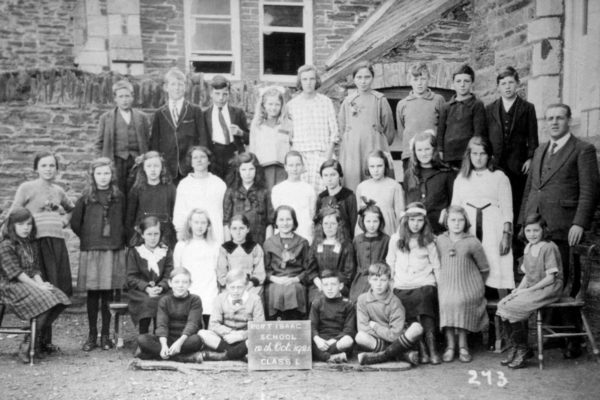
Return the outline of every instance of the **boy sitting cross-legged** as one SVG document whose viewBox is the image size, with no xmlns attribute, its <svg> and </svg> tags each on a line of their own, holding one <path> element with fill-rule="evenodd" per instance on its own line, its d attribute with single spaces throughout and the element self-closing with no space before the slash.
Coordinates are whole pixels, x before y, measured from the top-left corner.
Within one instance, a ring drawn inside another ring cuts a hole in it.
<svg viewBox="0 0 600 400">
<path fill-rule="evenodd" d="M 391 270 L 387 263 L 374 263 L 369 268 L 369 278 L 370 290 L 360 295 L 357 301 L 357 322 L 358 332 L 355 339 L 358 346 L 370 351 L 357 354 L 360 365 L 381 363 L 395 360 L 398 356 L 402 356 L 413 365 L 418 364 L 418 353 L 410 349 L 418 342 L 423 332 L 423 328 L 419 323 L 415 322 L 405 329 L 405 311 L 401 302 L 393 293 L 390 286 Z"/>
<path fill-rule="evenodd" d="M 356 321 L 356 314 L 353 304 L 341 296 L 343 284 L 338 273 L 327 268 L 320 275 L 322 291 L 323 296 L 318 296 L 313 302 L 310 310 L 311 334 L 313 341 L 312 352 L 314 360 L 336 363 L 347 362 L 347 352 L 351 351 L 354 341 Z"/>
<path fill-rule="evenodd" d="M 203 339 L 205 346 L 209 351 L 203 351 L 203 359 L 207 361 L 242 360 L 248 353 L 247 343 L 248 335 L 248 321 L 261 322 L 265 321 L 263 306 L 260 298 L 255 294 L 248 291 L 248 276 L 243 270 L 235 269 L 228 272 L 226 276 L 226 290 L 217 297 L 214 304 L 214 308 L 209 321 L 209 330 L 199 330 L 198 335 Z"/>
</svg>

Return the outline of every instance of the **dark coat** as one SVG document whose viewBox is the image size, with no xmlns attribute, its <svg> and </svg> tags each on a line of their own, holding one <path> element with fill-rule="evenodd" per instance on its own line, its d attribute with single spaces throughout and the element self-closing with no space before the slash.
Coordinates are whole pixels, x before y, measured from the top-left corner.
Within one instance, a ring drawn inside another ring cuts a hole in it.
<svg viewBox="0 0 600 400">
<path fill-rule="evenodd" d="M 115 128 L 116 114 L 119 108 L 115 107 L 114 109 L 107 112 L 102 115 L 99 120 L 98 133 L 97 139 L 95 145 L 96 153 L 104 157 L 114 160 L 115 154 Z M 150 130 L 150 126 L 148 118 L 146 114 L 132 108 L 131 112 L 133 125 L 136 132 L 140 154 L 145 154 L 148 150 L 148 141 Z"/>
<path fill-rule="evenodd" d="M 474 136 L 485 136 L 487 129 L 485 110 L 484 104 L 473 95 L 467 99 L 458 102 L 454 95 L 441 110 L 439 119 L 437 141 L 438 151 L 443 152 L 443 161 L 457 161 L 462 159 L 469 140 Z"/>
<path fill-rule="evenodd" d="M 572 136 L 565 145 L 554 154 L 552 162 L 552 169 L 542 181 L 541 172 L 543 157 L 549 147 L 549 143 L 543 144 L 535 151 L 525 189 L 525 193 L 518 222 L 523 222 L 526 216 L 536 212 L 542 215 L 547 222 L 552 240 L 567 240 L 570 227 L 575 224 L 589 230 L 598 201 L 600 181 L 595 147 L 591 144 Z"/>
<path fill-rule="evenodd" d="M 243 137 L 238 136 L 234 136 L 234 143 L 238 152 L 244 152 L 244 145 L 249 145 L 249 128 L 248 128 L 246 115 L 242 109 L 227 104 L 229 114 L 231 123 L 237 125 L 243 132 Z M 212 113 L 214 105 L 212 105 L 204 112 L 205 116 L 205 130 L 207 133 L 209 143 L 212 147 Z"/>
<path fill-rule="evenodd" d="M 126 207 L 124 197 L 120 192 L 110 195 L 110 200 L 108 197 L 108 191 L 98 191 L 96 195 L 97 200 L 90 199 L 90 196 L 84 195 L 78 199 L 72 212 L 71 223 L 71 227 L 73 231 L 80 239 L 80 251 L 101 250 L 118 250 L 124 248 L 126 235 L 124 226 L 125 212 Z"/>
<path fill-rule="evenodd" d="M 165 159 L 166 165 L 172 177 L 185 176 L 189 169 L 186 160 L 186 154 L 189 149 L 194 146 L 199 145 L 208 147 L 210 142 L 206 133 L 203 114 L 202 110 L 197 106 L 192 104 L 185 100 L 178 121 L 174 122 L 167 104 L 158 109 L 154 115 L 149 143 L 149 149 L 160 152 Z"/>
<path fill-rule="evenodd" d="M 403 188 L 406 196 L 406 204 L 414 202 L 423 202 L 427 211 L 427 217 L 431 225 L 434 234 L 441 234 L 445 229 L 439 222 L 440 215 L 443 209 L 447 208 L 451 204 L 454 182 L 458 173 L 447 167 L 431 168 L 426 177 L 412 176 L 408 172 L 404 176 Z M 415 181 L 411 182 L 412 178 Z"/>
<path fill-rule="evenodd" d="M 539 146 L 538 138 L 537 119 L 534 105 L 518 97 L 517 97 L 513 106 L 515 107 L 513 119 L 509 135 L 505 140 L 504 136 L 500 108 L 503 107 L 501 98 L 486 106 L 486 114 L 488 126 L 488 133 L 490 141 L 492 145 L 494 156 L 499 166 L 509 174 L 518 175 L 522 174 L 521 169 L 526 160 L 532 158 L 535 150 Z"/>
<path fill-rule="evenodd" d="M 127 252 L 127 282 L 129 302 L 129 311 L 135 324 L 141 319 L 146 318 L 155 318 L 159 299 L 170 290 L 168 282 L 169 276 L 173 268 L 173 261 L 172 252 L 168 250 L 165 257 L 158 262 L 159 275 L 149 270 L 147 261 L 141 257 L 135 248 L 129 248 Z M 149 285 L 156 286 L 160 286 L 163 290 L 161 295 L 157 297 L 150 297 L 145 290 Z"/>
</svg>

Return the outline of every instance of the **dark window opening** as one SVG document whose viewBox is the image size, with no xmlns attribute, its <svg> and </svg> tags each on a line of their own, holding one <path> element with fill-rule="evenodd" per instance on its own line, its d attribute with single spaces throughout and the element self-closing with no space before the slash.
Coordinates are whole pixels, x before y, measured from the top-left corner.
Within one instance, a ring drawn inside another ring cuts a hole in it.
<svg viewBox="0 0 600 400">
<path fill-rule="evenodd" d="M 193 72 L 198 73 L 200 72 L 205 73 L 214 73 L 229 74 L 233 74 L 233 62 L 229 61 L 192 61 L 192 66 Z"/>
<path fill-rule="evenodd" d="M 305 64 L 305 33 L 299 33 L 271 32 L 273 33 L 263 35 L 264 74 L 285 75 L 295 75 L 299 67 Z"/>
</svg>

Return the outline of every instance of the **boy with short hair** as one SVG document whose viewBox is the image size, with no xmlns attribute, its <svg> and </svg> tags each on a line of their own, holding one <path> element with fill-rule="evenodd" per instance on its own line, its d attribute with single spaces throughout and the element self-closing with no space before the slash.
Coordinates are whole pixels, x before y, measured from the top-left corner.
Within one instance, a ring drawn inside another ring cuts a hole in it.
<svg viewBox="0 0 600 400">
<path fill-rule="evenodd" d="M 186 76 L 178 68 L 173 68 L 165 74 L 163 87 L 168 96 L 168 102 L 155 112 L 150 137 L 149 149 L 160 152 L 165 160 L 165 166 L 176 184 L 186 175 L 190 167 L 185 163 L 187 151 L 194 145 L 208 146 L 209 142 L 204 126 L 202 110 L 197 106 L 190 103 L 184 99 L 186 87 Z"/>
<path fill-rule="evenodd" d="M 439 116 L 445 104 L 445 100 L 442 96 L 431 91 L 428 87 L 428 81 L 430 74 L 427 66 L 424 62 L 412 66 L 410 70 L 410 83 L 412 87 L 410 94 L 398 103 L 396 109 L 396 116 L 399 136 L 402 142 L 402 158 L 404 171 L 406 172 L 411 153 L 410 146 L 410 141 L 416 134 L 428 129 L 437 131 L 439 124 Z"/>
<path fill-rule="evenodd" d="M 249 131 L 247 123 L 247 118 L 243 110 L 237 107 L 231 106 L 228 102 L 230 94 L 230 82 L 223 76 L 217 75 L 212 80 L 210 84 L 210 93 L 212 104 L 205 112 L 205 129 L 207 133 L 214 156 L 212 163 L 212 172 L 224 181 L 229 171 L 229 162 L 236 154 L 245 152 L 245 145 L 249 145 Z"/>
<path fill-rule="evenodd" d="M 355 339 L 358 346 L 365 348 L 370 352 L 358 353 L 358 361 L 362 365 L 381 363 L 393 360 L 402 355 L 413 365 L 418 364 L 418 352 L 410 349 L 418 342 L 423 332 L 423 327 L 416 321 L 405 330 L 405 310 L 399 298 L 395 296 L 390 286 L 391 276 L 391 269 L 386 263 L 380 262 L 370 265 L 369 270 L 369 278 L 370 290 L 360 295 L 357 301 L 357 322 L 358 332 Z"/>
<path fill-rule="evenodd" d="M 220 294 L 215 301 L 213 311 L 210 318 L 208 330 L 201 330 L 197 333 L 202 339 L 208 351 L 203 352 L 203 359 L 207 361 L 242 360 L 247 355 L 248 321 L 261 322 L 265 321 L 263 305 L 259 297 L 248 290 L 248 275 L 241 269 L 229 270 L 226 276 L 226 290 Z"/>
<path fill-rule="evenodd" d="M 320 274 L 322 292 L 323 296 L 318 296 L 312 303 L 310 312 L 311 330 L 311 335 L 313 339 L 312 352 L 314 360 L 336 363 L 347 363 L 347 353 L 350 352 L 354 343 L 353 338 L 356 332 L 356 312 L 351 302 L 341 296 L 341 291 L 344 285 L 338 272 L 327 269 Z"/>
<path fill-rule="evenodd" d="M 112 91 L 116 107 L 102 115 L 99 120 L 98 135 L 95 145 L 98 157 L 107 157 L 113 161 L 116 171 L 118 187 L 126 197 L 131 187 L 134 179 L 129 179 L 136 157 L 148 151 L 148 138 L 150 127 L 148 117 L 145 113 L 132 108 L 134 87 L 130 82 L 125 80 L 120 80 L 113 84 Z"/>
<path fill-rule="evenodd" d="M 460 168 L 468 142 L 474 136 L 485 136 L 487 132 L 485 109 L 483 102 L 475 97 L 471 90 L 475 77 L 473 69 L 465 63 L 453 73 L 453 86 L 456 93 L 447 103 L 440 114 L 438 134 L 438 151 L 442 160 L 455 168 Z"/>
</svg>

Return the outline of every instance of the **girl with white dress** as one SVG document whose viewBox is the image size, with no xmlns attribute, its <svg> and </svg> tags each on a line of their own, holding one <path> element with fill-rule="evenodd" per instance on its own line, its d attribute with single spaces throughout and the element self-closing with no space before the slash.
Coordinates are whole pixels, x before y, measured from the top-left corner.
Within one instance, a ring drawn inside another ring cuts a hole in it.
<svg viewBox="0 0 600 400">
<path fill-rule="evenodd" d="M 185 224 L 191 210 L 198 208 L 206 211 L 210 219 L 213 223 L 213 237 L 219 246 L 224 240 L 223 213 L 223 201 L 226 190 L 226 184 L 218 177 L 209 172 L 209 167 L 211 163 L 212 152 L 204 146 L 195 146 L 190 149 L 187 154 L 187 159 L 190 164 L 193 171 L 178 184 L 176 198 L 173 215 L 173 222 L 178 235 L 181 236 Z M 204 308 L 211 311 L 211 308 Z"/>
<path fill-rule="evenodd" d="M 302 155 L 296 151 L 289 151 L 285 158 L 285 168 L 288 175 L 287 180 L 275 185 L 272 191 L 272 205 L 275 209 L 282 205 L 286 205 L 293 208 L 297 216 L 298 226 L 294 232 L 312 243 L 313 233 L 313 217 L 315 213 L 316 203 L 316 194 L 313 186 L 301 180 L 300 177 L 304 170 L 304 161 Z"/>
<path fill-rule="evenodd" d="M 488 139 L 481 137 L 472 137 L 469 142 L 460 173 L 454 182 L 452 205 L 458 205 L 465 209 L 472 224 L 469 232 L 478 238 L 482 243 L 490 268 L 490 273 L 486 280 L 486 286 L 495 289 L 514 289 L 513 260 L 511 247 L 513 214 L 511 185 L 507 177 L 502 171 L 494 169 L 492 161 L 492 148 Z"/>
<path fill-rule="evenodd" d="M 173 257 L 174 268 L 186 268 L 191 274 L 191 284 L 189 292 L 200 297 L 202 302 L 204 325 L 208 326 L 210 313 L 213 308 L 213 303 L 218 294 L 217 273 L 217 267 L 220 245 L 214 238 L 213 225 L 207 211 L 195 208 L 190 212 L 180 233 L 180 240 L 175 247 Z"/>
</svg>

